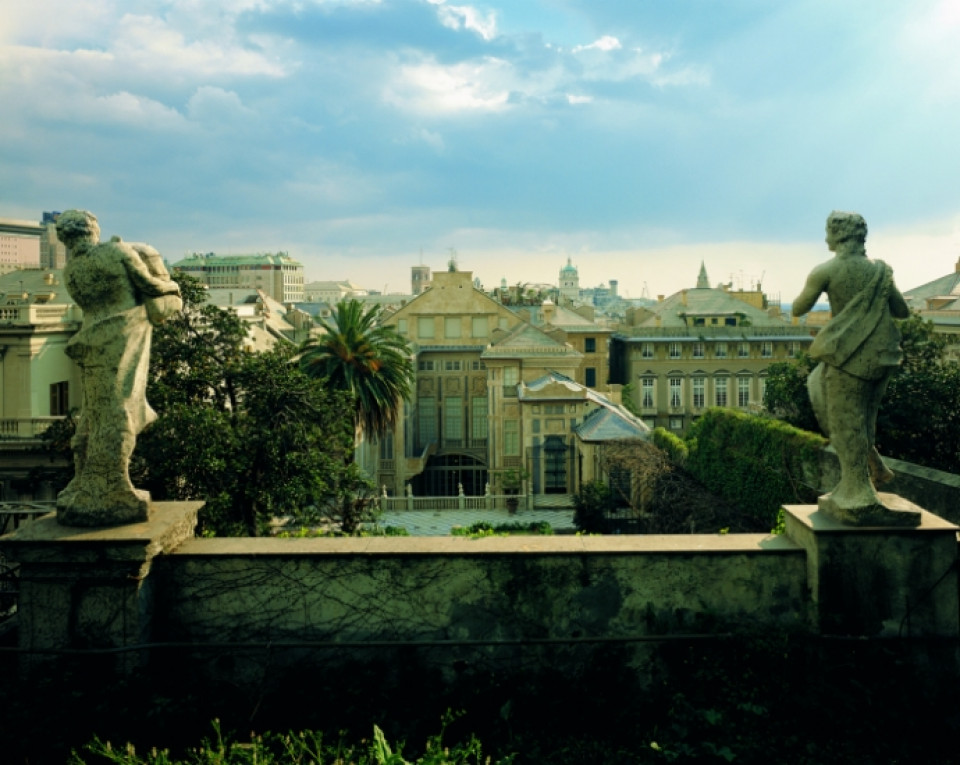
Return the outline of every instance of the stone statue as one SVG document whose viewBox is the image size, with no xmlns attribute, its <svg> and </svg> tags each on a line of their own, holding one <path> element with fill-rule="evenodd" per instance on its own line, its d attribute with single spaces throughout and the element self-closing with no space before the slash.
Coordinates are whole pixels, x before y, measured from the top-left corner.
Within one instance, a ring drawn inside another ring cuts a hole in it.
<svg viewBox="0 0 960 765">
<path fill-rule="evenodd" d="M 811 310 L 821 294 L 826 291 L 833 316 L 811 344 L 810 355 L 818 364 L 808 379 L 809 396 L 818 421 L 838 455 L 842 478 L 833 491 L 819 498 L 818 508 L 833 519 L 855 526 L 918 526 L 920 513 L 895 508 L 898 498 L 893 495 L 879 495 L 875 487 L 894 478 L 874 446 L 877 411 L 891 375 L 901 362 L 900 333 L 892 319 L 908 317 L 910 311 L 893 280 L 892 269 L 883 262 L 867 259 L 865 249 L 867 226 L 861 215 L 834 211 L 826 221 L 826 244 L 836 257 L 818 266 L 809 274 L 805 287 L 793 303 L 792 314 L 799 317 Z"/>
<path fill-rule="evenodd" d="M 129 478 L 129 462 L 139 433 L 157 416 L 145 399 L 152 326 L 182 308 L 178 285 L 171 280 L 157 251 L 148 245 L 123 243 L 117 237 L 100 244 L 97 218 L 87 211 L 69 210 L 58 217 L 57 234 L 70 253 L 63 275 L 67 291 L 83 312 L 82 329 L 67 343 L 67 354 L 81 369 L 82 406 L 73 443 L 75 476 L 57 498 L 58 522 L 70 526 L 109 526 L 147 520 L 150 493 L 135 489 Z"/>
</svg>

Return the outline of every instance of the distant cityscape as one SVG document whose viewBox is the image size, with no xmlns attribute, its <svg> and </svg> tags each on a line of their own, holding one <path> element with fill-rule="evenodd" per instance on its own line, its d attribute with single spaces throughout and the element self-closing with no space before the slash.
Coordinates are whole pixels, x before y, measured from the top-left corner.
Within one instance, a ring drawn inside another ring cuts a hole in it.
<svg viewBox="0 0 960 765">
<path fill-rule="evenodd" d="M 452 257 L 436 270 L 424 264 L 411 265 L 409 291 L 385 295 L 347 278 L 307 282 L 303 265 L 286 252 L 219 255 L 197 252 L 167 265 L 206 284 L 208 302 L 235 312 L 248 325 L 247 349 L 260 352 L 278 343 L 298 344 L 320 332 L 338 302 L 351 299 L 380 306 L 380 321 L 407 339 L 414 358 L 413 394 L 393 432 L 378 441 L 360 442 L 355 459 L 373 483 L 390 496 L 480 496 L 499 487 L 509 472 L 524 476 L 524 493 L 535 506 L 563 506 L 587 481 L 606 480 L 600 458 L 603 444 L 626 438 L 645 438 L 654 426 L 682 433 L 710 406 L 761 412 L 769 365 L 800 357 L 830 314 L 815 310 L 799 321 L 758 286 L 745 290 L 728 283 L 711 284 L 706 262 L 690 278 L 690 286 L 673 294 L 628 299 L 620 295 L 616 277 L 597 287 L 581 287 L 578 269 L 569 257 L 540 282 L 511 284 L 508 276 L 487 289 Z M 62 272 L 69 255 L 55 233 L 56 212 L 44 212 L 37 222 L 0 218 L 0 445 L 6 456 L 0 469 L 0 500 L 52 498 L 52 489 L 30 471 L 43 456 L 36 450 L 39 437 L 47 427 L 79 406 L 79 375 L 63 349 L 83 318 L 63 285 Z M 960 332 L 960 262 L 951 274 L 904 292 L 912 308 L 950 336 Z"/>
</svg>

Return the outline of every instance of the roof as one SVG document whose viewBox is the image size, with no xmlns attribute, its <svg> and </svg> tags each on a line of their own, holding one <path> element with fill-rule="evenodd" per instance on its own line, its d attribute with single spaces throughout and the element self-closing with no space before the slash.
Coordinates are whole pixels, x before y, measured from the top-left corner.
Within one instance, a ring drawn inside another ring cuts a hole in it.
<svg viewBox="0 0 960 765">
<path fill-rule="evenodd" d="M 641 420 L 628 412 L 624 407 L 608 402 L 589 413 L 574 431 L 582 441 L 591 442 L 600 442 L 639 438 L 649 438 L 650 428 Z"/>
<path fill-rule="evenodd" d="M 515 358 L 520 355 L 539 354 L 560 355 L 574 357 L 582 357 L 581 353 L 565 343 L 558 342 L 539 329 L 527 323 L 522 323 L 501 338 L 492 342 L 482 354 L 482 358 Z"/>
<path fill-rule="evenodd" d="M 904 292 L 904 297 L 909 306 L 914 309 L 953 310 L 960 308 L 960 271 L 956 271 Z M 927 301 L 932 301 L 932 305 Z"/>
<path fill-rule="evenodd" d="M 650 428 L 644 422 L 630 413 L 621 405 L 616 404 L 598 392 L 581 384 L 562 374 L 552 371 L 530 382 L 520 384 L 517 395 L 521 401 L 568 400 L 575 399 L 586 400 L 595 407 L 573 431 L 582 441 L 595 442 L 649 437 Z"/>
<path fill-rule="evenodd" d="M 173 267 L 181 269 L 226 266 L 288 265 L 301 266 L 301 264 L 284 253 L 268 253 L 224 255 L 193 253 L 193 254 L 173 264 Z"/>
</svg>

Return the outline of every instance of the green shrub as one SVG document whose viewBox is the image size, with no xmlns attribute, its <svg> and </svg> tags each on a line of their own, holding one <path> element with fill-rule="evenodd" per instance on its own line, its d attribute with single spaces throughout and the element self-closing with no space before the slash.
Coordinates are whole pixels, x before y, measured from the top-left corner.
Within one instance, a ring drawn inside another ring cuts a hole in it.
<svg viewBox="0 0 960 765">
<path fill-rule="evenodd" d="M 327 744 L 320 732 L 306 731 L 297 733 L 252 735 L 249 743 L 239 743 L 222 734 L 218 721 L 213 721 L 214 739 L 204 739 L 201 745 L 182 758 L 171 756 L 170 750 L 153 748 L 147 754 L 138 754 L 131 744 L 117 748 L 97 738 L 84 748 L 100 761 L 121 765 L 297 765 L 309 763 L 313 765 L 450 765 L 492 764 L 507 765 L 513 761 L 512 756 L 494 761 L 483 757 L 481 743 L 472 735 L 467 743 L 448 747 L 443 744 L 443 735 L 447 726 L 456 716 L 449 713 L 444 717 L 440 733 L 428 738 L 423 755 L 412 761 L 402 757 L 403 744 L 390 745 L 381 729 L 374 724 L 373 741 L 352 745 L 341 740 Z M 70 765 L 87 765 L 89 761 L 74 751 Z"/>
<path fill-rule="evenodd" d="M 798 429 L 780 421 L 723 408 L 711 408 L 689 428 L 687 443 L 689 451 L 685 467 L 707 489 L 739 507 L 761 527 L 770 528 L 776 525 L 778 511 L 783 504 L 811 502 L 816 495 L 815 478 L 819 472 L 820 454 L 827 441 L 819 435 Z"/>
<path fill-rule="evenodd" d="M 689 452 L 688 444 L 681 438 L 675 434 L 661 427 L 656 427 L 652 434 L 652 440 L 653 444 L 665 452 L 672 462 L 682 467 L 686 462 Z"/>
<path fill-rule="evenodd" d="M 454 526 L 451 530 L 451 534 L 457 536 L 466 536 L 477 537 L 501 535 L 551 535 L 555 532 L 547 521 L 539 521 L 526 523 L 518 522 L 508 522 L 494 525 L 484 521 L 480 521 L 467 527 Z"/>
<path fill-rule="evenodd" d="M 593 481 L 584 484 L 575 496 L 575 511 L 573 520 L 578 532 L 607 534 L 610 524 L 606 514 L 616 509 L 617 501 L 616 495 L 607 485 L 600 481 Z"/>
</svg>

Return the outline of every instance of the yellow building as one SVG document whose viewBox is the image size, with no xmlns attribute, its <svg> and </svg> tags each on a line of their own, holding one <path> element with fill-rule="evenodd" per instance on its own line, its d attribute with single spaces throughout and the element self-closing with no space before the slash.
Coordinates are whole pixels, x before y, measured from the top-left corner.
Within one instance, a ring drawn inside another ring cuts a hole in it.
<svg viewBox="0 0 960 765">
<path fill-rule="evenodd" d="M 709 288 L 705 270 L 701 269 L 697 288 L 683 290 L 658 302 L 655 306 L 631 313 L 634 324 L 622 327 L 611 340 L 611 382 L 630 386 L 633 403 L 647 424 L 683 432 L 707 407 L 722 406 L 743 409 L 758 409 L 763 403 L 767 369 L 773 362 L 790 360 L 810 347 L 816 328 L 784 320 L 776 309 L 758 307 L 754 293 L 745 293 L 749 300 L 724 288 Z"/>
<path fill-rule="evenodd" d="M 576 493 L 582 479 L 577 429 L 595 409 L 606 408 L 632 420 L 622 408 L 577 380 L 585 376 L 584 358 L 602 358 L 596 347 L 606 348 L 606 335 L 596 327 L 596 346 L 589 352 L 581 351 L 565 340 L 567 333 L 548 323 L 543 330 L 473 286 L 470 272 L 434 272 L 430 287 L 383 321 L 410 342 L 415 354 L 414 400 L 408 401 L 394 434 L 379 445 L 379 456 L 367 469 L 392 496 L 404 496 L 408 484 L 416 496 L 482 496 L 489 486 L 497 493 L 508 470 L 525 476 L 524 490 L 536 495 Z M 633 420 L 634 435 L 644 432 L 643 424 Z M 578 327 L 585 329 L 588 322 L 579 316 Z M 580 331 L 581 340 L 590 335 Z"/>
</svg>

